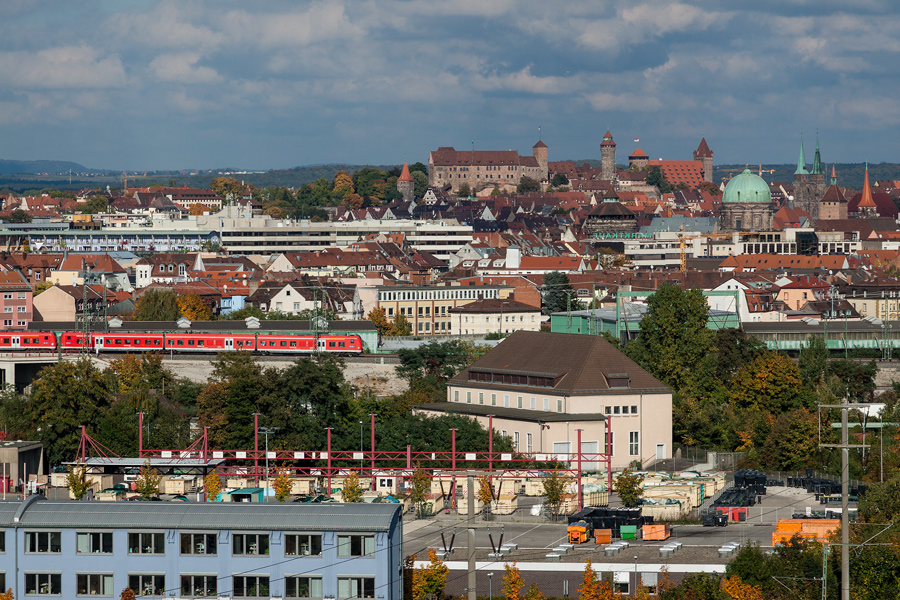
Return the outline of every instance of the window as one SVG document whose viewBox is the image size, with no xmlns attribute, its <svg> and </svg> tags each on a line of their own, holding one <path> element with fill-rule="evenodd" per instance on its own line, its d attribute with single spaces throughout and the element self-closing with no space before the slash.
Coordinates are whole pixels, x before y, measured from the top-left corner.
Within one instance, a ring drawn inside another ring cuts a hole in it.
<svg viewBox="0 0 900 600">
<path fill-rule="evenodd" d="M 527 443 L 526 449 L 527 447 L 526 452 L 528 453 L 532 453 L 533 451 L 533 434 L 531 433 L 526 433 L 526 445 Z"/>
<path fill-rule="evenodd" d="M 112 532 L 77 532 L 77 553 L 82 554 L 111 554 L 113 551 L 113 537 Z"/>
<path fill-rule="evenodd" d="M 165 576 L 162 574 L 129 574 L 129 588 L 138 596 L 162 596 L 165 592 Z"/>
<path fill-rule="evenodd" d="M 492 393 L 491 396 L 491 406 L 496 406 L 497 404 L 497 395 L 494 393 Z"/>
<path fill-rule="evenodd" d="M 165 554 L 164 533 L 128 533 L 129 545 L 129 554 Z"/>
<path fill-rule="evenodd" d="M 472 392 L 468 391 L 466 393 L 466 402 L 471 404 L 471 393 Z"/>
<path fill-rule="evenodd" d="M 613 409 L 613 413 L 616 415 L 620 414 L 620 406 L 614 406 Z"/>
<path fill-rule="evenodd" d="M 517 408 L 522 409 L 523 407 L 523 398 L 522 396 L 518 396 L 517 399 Z"/>
<path fill-rule="evenodd" d="M 300 534 L 296 535 L 285 535 L 285 556 L 317 556 L 322 554 L 322 536 L 318 534 Z"/>
<path fill-rule="evenodd" d="M 17 312 L 20 313 L 25 313 L 26 311 L 26 307 L 24 306 L 21 306 L 17 307 Z"/>
<path fill-rule="evenodd" d="M 605 432 L 605 441 L 607 452 L 612 457 L 614 453 L 614 432 Z"/>
<path fill-rule="evenodd" d="M 11 299 L 13 298 L 13 294 L 11 293 L 4 293 L 3 298 L 6 299 Z"/>
<path fill-rule="evenodd" d="M 634 415 L 638 414 L 638 406 L 636 405 L 632 405 L 631 408 L 631 414 Z"/>
<path fill-rule="evenodd" d="M 77 574 L 77 594 L 84 596 L 113 596 L 113 574 Z"/>
<path fill-rule="evenodd" d="M 549 412 L 550 408 L 550 402 L 549 398 L 543 398 L 543 410 Z"/>
<path fill-rule="evenodd" d="M 205 555 L 217 555 L 217 542 L 215 534 L 201 533 L 181 533 L 181 554 L 186 555 L 194 554 Z"/>
<path fill-rule="evenodd" d="M 530 409 L 532 410 L 536 410 L 536 399 L 535 397 L 531 397 L 530 400 Z"/>
<path fill-rule="evenodd" d="M 25 573 L 25 595 L 61 595 L 61 573 Z"/>
<path fill-rule="evenodd" d="M 338 577 L 338 599 L 342 600 L 354 598 L 374 598 L 375 582 L 375 577 Z"/>
<path fill-rule="evenodd" d="M 375 538 L 371 535 L 339 535 L 337 548 L 338 552 L 338 557 L 365 556 L 374 556 L 374 546 Z"/>
<path fill-rule="evenodd" d="M 5 307 L 4 310 L 5 313 L 12 313 L 13 311 L 13 307 Z"/>
<path fill-rule="evenodd" d="M 233 555 L 265 555 L 269 554 L 269 538 L 268 534 L 233 534 Z"/>
<path fill-rule="evenodd" d="M 8 319 L 4 320 L 4 325 L 6 326 L 10 326 L 13 324 L 13 320 L 11 319 Z"/>
<path fill-rule="evenodd" d="M 608 415 L 611 414 L 611 407 L 609 406 L 605 406 L 604 409 L 604 413 Z"/>
<path fill-rule="evenodd" d="M 629 434 L 629 456 L 639 456 L 639 431 L 630 431 Z"/>
<path fill-rule="evenodd" d="M 287 576 L 285 579 L 285 597 L 290 598 L 302 598 L 319 599 L 323 598 L 322 577 L 294 576 Z"/>
<path fill-rule="evenodd" d="M 236 598 L 256 598 L 269 597 L 269 576 L 254 576 L 233 576 L 233 590 L 232 595 Z"/>
<path fill-rule="evenodd" d="M 478 403 L 481 405 L 485 404 L 484 403 L 484 394 L 483 392 L 479 392 L 478 395 Z"/>
<path fill-rule="evenodd" d="M 454 402 L 459 402 L 459 390 L 454 390 Z"/>
<path fill-rule="evenodd" d="M 61 533 L 57 531 L 42 531 L 40 532 L 26 532 L 25 539 L 26 553 L 61 553 Z"/>
<path fill-rule="evenodd" d="M 514 451 L 519 452 L 520 450 L 519 446 L 520 438 L 520 434 L 517 430 L 514 433 Z"/>
<path fill-rule="evenodd" d="M 217 575 L 183 575 L 181 577 L 181 595 L 192 597 L 217 597 Z"/>
</svg>

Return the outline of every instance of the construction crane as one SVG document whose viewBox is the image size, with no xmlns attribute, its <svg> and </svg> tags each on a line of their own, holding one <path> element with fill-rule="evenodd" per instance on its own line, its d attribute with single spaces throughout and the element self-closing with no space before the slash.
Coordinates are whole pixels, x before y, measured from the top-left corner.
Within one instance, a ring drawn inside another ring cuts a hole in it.
<svg viewBox="0 0 900 600">
<path fill-rule="evenodd" d="M 123 193 L 127 193 L 128 188 L 127 183 L 128 175 L 127 177 L 127 172 L 123 172 L 122 174 L 124 183 L 123 184 Z"/>
</svg>

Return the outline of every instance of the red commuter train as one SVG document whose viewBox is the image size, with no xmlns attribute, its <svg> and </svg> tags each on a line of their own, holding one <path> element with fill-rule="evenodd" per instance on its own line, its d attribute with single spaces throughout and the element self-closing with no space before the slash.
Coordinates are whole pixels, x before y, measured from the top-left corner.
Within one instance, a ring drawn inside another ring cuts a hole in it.
<svg viewBox="0 0 900 600">
<path fill-rule="evenodd" d="M 107 332 L 89 334 L 87 345 L 95 353 L 145 352 L 212 353 L 234 350 L 252 351 L 264 354 L 282 354 L 287 355 L 321 353 L 344 355 L 357 355 L 363 353 L 363 342 L 359 335 L 268 333 L 220 333 Z M 11 351 L 58 350 L 56 336 L 49 332 L 22 332 L 0 331 L 0 351 Z M 59 336 L 59 349 L 63 351 L 81 351 L 84 346 L 84 332 L 61 332 Z"/>
</svg>

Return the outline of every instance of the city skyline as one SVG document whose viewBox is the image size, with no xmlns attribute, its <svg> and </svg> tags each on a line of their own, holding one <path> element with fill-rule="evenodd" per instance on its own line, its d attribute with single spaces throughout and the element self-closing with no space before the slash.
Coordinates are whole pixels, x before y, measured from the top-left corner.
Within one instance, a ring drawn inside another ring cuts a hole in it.
<svg viewBox="0 0 900 600">
<path fill-rule="evenodd" d="M 373 164 L 423 161 L 438 147 L 529 150 L 539 137 L 549 146 L 550 160 L 599 158 L 601 136 L 609 128 L 618 144 L 618 163 L 639 146 L 653 158 L 686 159 L 705 135 L 718 164 L 795 162 L 802 132 L 810 157 L 818 132 L 825 162 L 896 161 L 900 90 L 892 69 L 900 49 L 889 33 L 898 20 L 897 8 L 886 2 L 863 2 L 848 8 L 840 2 L 761 2 L 751 9 L 712 2 L 573 2 L 557 5 L 507 0 L 443 2 L 270 2 L 261 7 L 200 0 L 188 3 L 143 2 L 125 6 L 114 2 L 5 2 L 0 9 L 6 28 L 0 42 L 0 158 L 18 160 L 69 160 L 100 169 L 279 168 L 328 163 Z"/>
</svg>

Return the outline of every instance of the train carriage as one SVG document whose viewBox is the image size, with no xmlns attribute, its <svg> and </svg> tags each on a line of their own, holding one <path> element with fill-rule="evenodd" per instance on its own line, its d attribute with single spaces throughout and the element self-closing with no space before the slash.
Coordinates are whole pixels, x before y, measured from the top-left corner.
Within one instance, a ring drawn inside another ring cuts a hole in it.
<svg viewBox="0 0 900 600">
<path fill-rule="evenodd" d="M 165 334 L 165 351 L 191 353 L 220 352 L 234 350 L 244 350 L 251 351 L 256 349 L 255 336 L 251 335 L 216 334 L 206 333 L 187 333 L 183 334 Z"/>
<path fill-rule="evenodd" d="M 94 334 L 92 339 L 94 352 L 140 352 L 157 351 L 162 350 L 164 334 L 160 333 L 139 333 L 135 332 L 127 333 L 114 333 Z"/>
<path fill-rule="evenodd" d="M 0 350 L 51 350 L 56 349 L 56 339 L 53 333 L 32 333 L 7 331 L 5 332 L 0 332 Z"/>
</svg>

